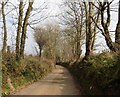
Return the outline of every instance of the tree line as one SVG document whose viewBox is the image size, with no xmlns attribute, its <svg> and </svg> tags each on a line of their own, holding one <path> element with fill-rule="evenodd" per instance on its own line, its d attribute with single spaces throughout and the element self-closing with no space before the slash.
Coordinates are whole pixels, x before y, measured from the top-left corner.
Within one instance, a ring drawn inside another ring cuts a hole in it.
<svg viewBox="0 0 120 97">
<path fill-rule="evenodd" d="M 25 41 L 26 37 L 26 33 L 28 24 L 28 20 L 31 12 L 32 11 L 33 1 L 31 2 L 29 2 L 27 10 L 25 14 L 25 16 L 23 19 L 23 15 L 24 5 L 23 1 L 20 1 L 19 4 L 19 11 L 18 20 L 17 29 L 16 44 L 16 60 L 20 60 L 24 55 Z M 10 0 L 3 1 L 5 0 L 2 0 L 2 6 L 1 11 L 2 9 L 3 24 L 4 31 L 3 36 L 3 44 L 2 51 L 3 57 L 4 59 L 4 55 L 7 51 L 7 33 L 8 35 L 7 30 L 6 19 L 5 10 L 5 6 L 9 1 Z"/>
<path fill-rule="evenodd" d="M 89 59 L 93 54 L 93 52 L 95 48 L 96 39 L 97 34 L 101 34 L 103 36 L 107 46 L 111 52 L 117 52 L 117 54 L 120 50 L 120 14 L 120 1 L 116 3 L 119 7 L 117 9 L 118 15 L 118 19 L 116 27 L 116 29 L 114 32 L 115 37 L 113 41 L 112 39 L 114 38 L 111 36 L 111 31 L 109 30 L 110 24 L 112 20 L 111 17 L 111 13 L 112 11 L 116 11 L 116 10 L 115 6 L 113 9 L 112 5 L 115 0 L 110 1 L 108 0 L 104 0 L 104 2 L 102 2 L 98 0 L 90 2 L 85 0 L 75 0 L 73 1 L 65 0 L 63 5 L 61 5 L 64 9 L 62 15 L 61 14 L 62 22 L 62 23 L 65 27 L 64 31 L 63 29 L 64 35 L 64 36 L 68 38 L 68 41 L 72 48 L 72 55 L 74 55 L 75 60 L 81 59 L 80 58 L 81 54 L 82 50 L 83 50 L 82 45 L 85 44 L 85 55 L 84 59 Z"/>
<path fill-rule="evenodd" d="M 37 14 L 37 12 L 40 12 L 46 8 L 42 8 L 38 10 L 33 8 L 34 0 L 28 0 L 28 2 L 27 3 L 20 0 L 18 6 L 16 5 L 18 9 L 17 25 L 16 32 L 16 40 L 15 47 L 16 61 L 18 61 L 24 58 L 24 53 L 27 34 L 27 27 L 29 26 L 34 29 L 34 37 L 37 44 L 38 44 L 39 50 L 36 47 L 36 51 L 41 58 L 42 52 L 44 56 L 59 60 L 60 59 L 67 60 L 78 60 L 81 58 L 82 50 L 83 52 L 82 47 L 85 43 L 85 59 L 89 59 L 91 55 L 92 56 L 95 46 L 96 35 L 100 33 L 102 34 L 110 51 L 115 52 L 119 52 L 120 48 L 120 0 L 119 0 L 118 5 L 118 20 L 116 28 L 114 35 L 115 35 L 114 42 L 112 39 L 109 28 L 110 27 L 111 17 L 111 9 L 112 11 L 111 4 L 115 1 L 104 0 L 104 2 L 99 1 L 99 0 L 91 2 L 84 0 L 76 0 L 72 1 L 68 0 L 65 0 L 61 6 L 63 9 L 62 8 L 62 12 L 59 17 L 60 19 L 60 23 L 62 24 L 62 28 L 58 25 L 48 23 L 45 27 L 43 25 L 35 27 L 31 27 L 30 18 L 31 17 Z M 7 36 L 9 32 L 8 32 L 6 23 L 6 19 L 7 15 L 5 13 L 5 8 L 10 1 L 8 0 L 3 0 L 1 3 L 1 9 L 3 28 L 3 39 L 2 54 L 4 59 L 4 56 L 7 52 Z M 34 21 L 33 19 L 33 24 L 37 24 L 41 21 L 36 19 Z M 44 19 L 47 17 L 42 17 L 39 19 Z M 31 14 L 34 10 L 36 13 Z M 11 10 L 9 13 L 12 12 Z"/>
<path fill-rule="evenodd" d="M 26 1 L 22 0 L 15 2 L 15 4 L 9 0 L 2 0 L 0 4 L 1 4 L 1 10 L 0 8 L 2 17 L 1 20 L 2 24 L 3 24 L 1 28 L 2 28 L 3 34 L 1 31 L 2 39 L 2 53 L 3 59 L 4 59 L 8 51 L 10 51 L 10 47 L 8 43 L 7 44 L 8 40 L 8 35 L 9 37 L 10 33 L 8 30 L 8 25 L 7 27 L 8 19 L 12 19 L 16 23 L 12 22 L 9 23 L 13 26 L 15 26 L 16 33 L 15 34 L 15 46 L 14 44 L 15 49 L 14 54 L 15 52 L 15 57 L 16 61 L 19 61 L 24 58 L 25 45 L 27 36 L 28 27 L 33 29 L 33 26 L 48 17 L 45 16 L 44 18 L 41 14 L 41 16 L 37 18 L 32 18 L 35 17 L 39 14 L 41 13 L 46 9 L 47 9 L 45 4 L 43 4 L 43 6 L 40 4 L 42 6 L 38 7 L 34 7 L 33 5 L 35 1 L 36 0 L 28 0 Z M 12 28 L 11 29 L 12 31 Z"/>
</svg>

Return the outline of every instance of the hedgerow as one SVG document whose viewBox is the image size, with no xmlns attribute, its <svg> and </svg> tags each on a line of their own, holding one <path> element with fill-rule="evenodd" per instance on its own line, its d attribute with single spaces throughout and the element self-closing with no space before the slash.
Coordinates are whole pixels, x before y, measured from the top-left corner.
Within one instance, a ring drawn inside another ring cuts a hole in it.
<svg viewBox="0 0 120 97">
<path fill-rule="evenodd" d="M 77 78 L 80 85 L 81 85 L 81 89 L 83 90 L 83 94 L 88 95 L 120 95 L 120 90 L 119 92 L 120 88 L 120 57 L 118 54 L 108 53 L 104 53 L 106 52 L 102 53 L 98 55 L 92 57 L 88 60 L 87 61 L 83 60 L 81 62 L 73 64 L 70 66 L 69 67 L 70 72 Z"/>
<path fill-rule="evenodd" d="M 15 58 L 10 58 L 10 60 L 8 60 L 6 64 L 2 64 L 2 94 L 3 96 L 8 95 L 13 92 L 22 87 L 32 83 L 39 80 L 46 75 L 52 71 L 53 67 L 51 63 L 51 62 L 37 58 L 38 57 L 25 57 L 25 58 L 20 61 L 21 62 L 17 62 L 13 59 Z M 12 84 L 13 90 L 11 87 Z M 11 82 L 8 82 L 9 81 Z"/>
</svg>

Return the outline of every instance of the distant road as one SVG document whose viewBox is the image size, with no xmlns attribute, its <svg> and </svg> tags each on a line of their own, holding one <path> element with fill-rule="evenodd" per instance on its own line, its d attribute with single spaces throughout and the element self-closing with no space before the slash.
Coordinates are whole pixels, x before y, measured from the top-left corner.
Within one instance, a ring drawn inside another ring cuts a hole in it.
<svg viewBox="0 0 120 97">
<path fill-rule="evenodd" d="M 17 92 L 13 95 L 80 95 L 80 91 L 77 86 L 73 78 L 69 72 L 65 68 L 61 66 L 57 66 L 55 70 L 50 74 L 43 79 L 38 82 L 33 83 L 35 84 L 30 85 L 23 89 L 18 92 Z"/>
</svg>

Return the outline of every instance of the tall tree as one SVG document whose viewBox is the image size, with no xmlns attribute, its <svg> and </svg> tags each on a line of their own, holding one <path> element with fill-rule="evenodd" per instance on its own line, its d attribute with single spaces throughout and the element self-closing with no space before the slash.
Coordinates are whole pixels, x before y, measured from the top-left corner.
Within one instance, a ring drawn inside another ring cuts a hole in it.
<svg viewBox="0 0 120 97">
<path fill-rule="evenodd" d="M 93 1 L 89 2 L 87 2 L 84 0 L 85 13 L 87 14 L 85 14 L 86 18 L 86 26 L 85 24 L 86 28 L 85 27 L 86 31 L 86 48 L 85 59 L 89 59 L 92 54 L 95 47 L 94 46 L 97 32 L 97 28 L 96 23 L 98 25 L 99 24 L 100 14 L 100 10 L 98 9 L 94 6 L 93 7 L 94 3 Z"/>
<path fill-rule="evenodd" d="M 16 44 L 16 60 L 19 60 L 20 54 L 20 35 L 22 27 L 22 23 L 23 15 L 23 1 L 20 1 L 19 8 L 19 13 L 18 24 L 17 31 Z"/>
<path fill-rule="evenodd" d="M 2 0 L 2 9 L 1 7 L 2 12 L 3 22 L 3 28 L 4 32 L 3 37 L 3 45 L 2 52 L 3 54 L 6 53 L 7 45 L 7 31 L 6 24 L 6 20 L 5 9 L 4 11 L 5 7 L 5 2 Z"/>
<path fill-rule="evenodd" d="M 114 0 L 112 0 L 110 3 L 108 0 L 104 0 L 104 2 L 99 1 L 98 3 L 99 7 L 97 5 L 93 4 L 98 10 L 99 10 L 101 19 L 100 20 L 102 28 L 100 28 L 100 27 L 94 20 L 93 18 L 93 20 L 96 26 L 100 31 L 104 37 L 107 45 L 110 50 L 110 51 L 114 52 L 118 52 L 120 49 L 120 44 L 119 46 L 120 40 L 120 29 L 119 31 L 120 27 L 120 14 L 119 16 L 120 8 L 120 1 L 119 1 L 118 16 L 118 23 L 116 28 L 115 37 L 115 42 L 113 42 L 110 34 L 109 28 L 111 19 L 111 14 L 110 13 L 111 9 L 110 11 L 110 6 Z"/>
<path fill-rule="evenodd" d="M 65 31 L 64 31 L 66 36 L 64 37 L 69 37 L 71 39 L 71 43 L 70 43 L 73 48 L 72 53 L 73 51 L 74 59 L 79 59 L 81 55 L 81 50 L 82 52 L 81 48 L 83 44 L 83 40 L 84 34 L 83 30 L 84 22 L 84 10 L 82 4 L 83 6 L 83 2 L 79 1 L 81 0 L 76 0 L 72 1 L 66 0 L 64 3 L 65 7 L 67 7 L 64 11 L 63 17 L 63 21 L 66 26 Z"/>
<path fill-rule="evenodd" d="M 96 35 L 97 34 L 97 30 L 98 30 L 96 24 L 98 25 L 99 23 L 100 25 L 100 10 L 98 9 L 96 9 L 96 13 L 98 13 L 92 17 L 91 18 L 93 23 L 94 21 L 93 30 L 92 38 L 93 36 L 92 40 L 92 44 L 91 49 L 94 50 L 95 46 L 94 47 Z M 92 3 L 94 3 L 93 1 Z M 99 7 L 100 9 L 100 6 Z"/>
<path fill-rule="evenodd" d="M 89 2 L 89 10 L 87 10 L 87 6 L 85 2 L 84 1 L 86 12 L 86 49 L 85 58 L 88 59 L 90 57 L 93 50 L 93 48 L 92 50 L 93 46 L 92 48 L 94 40 L 92 39 L 94 39 L 93 36 L 93 34 L 96 32 L 93 32 L 92 27 L 92 18 L 90 17 L 93 17 L 93 7 L 92 2 Z"/>
<path fill-rule="evenodd" d="M 101 24 L 103 28 L 104 29 L 100 31 L 102 31 L 102 35 L 105 37 L 106 43 L 110 50 L 114 52 L 117 52 L 118 50 L 118 46 L 116 46 L 114 42 L 112 40 L 110 36 L 110 32 L 108 27 L 109 27 L 111 19 L 110 21 L 111 14 L 110 16 L 110 4 L 113 2 L 108 2 L 109 1 L 107 0 L 107 2 L 101 2 L 100 3 L 101 9 L 100 7 L 101 15 Z M 106 15 L 107 19 L 105 17 L 105 14 L 104 16 L 106 9 L 107 11 L 107 17 Z M 117 35 L 118 35 L 118 34 L 117 33 Z M 117 41 L 117 40 L 116 39 L 116 41 Z"/>
<path fill-rule="evenodd" d="M 26 33 L 28 24 L 28 20 L 31 12 L 32 10 L 33 1 L 35 0 L 31 1 L 33 0 L 29 0 L 29 4 L 27 10 L 23 23 L 22 32 L 21 40 L 20 49 L 20 58 L 24 57 L 24 53 L 25 45 Z"/>
</svg>

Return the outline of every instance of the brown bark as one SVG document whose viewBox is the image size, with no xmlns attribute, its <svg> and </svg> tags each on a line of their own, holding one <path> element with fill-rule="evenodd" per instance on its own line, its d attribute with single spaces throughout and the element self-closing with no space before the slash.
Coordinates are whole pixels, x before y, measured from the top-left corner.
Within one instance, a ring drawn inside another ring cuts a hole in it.
<svg viewBox="0 0 120 97">
<path fill-rule="evenodd" d="M 6 22 L 6 18 L 4 10 L 5 5 L 3 0 L 2 2 L 2 11 L 3 23 L 4 34 L 3 35 L 3 45 L 2 52 L 3 54 L 6 53 L 7 45 L 7 33 Z"/>
<path fill-rule="evenodd" d="M 117 49 L 112 41 L 111 36 L 110 38 L 110 33 L 108 29 L 108 28 L 110 24 L 110 6 L 109 2 L 104 2 L 103 5 L 100 1 L 101 7 L 101 24 L 103 28 L 103 32 L 102 33 L 105 38 L 107 46 L 108 46 L 111 51 L 116 52 L 117 50 Z M 107 19 L 105 23 L 104 14 L 106 7 L 107 9 Z"/>
<path fill-rule="evenodd" d="M 42 52 L 42 48 L 43 47 L 39 46 L 39 56 L 41 59 Z"/>
<path fill-rule="evenodd" d="M 16 44 L 16 60 L 19 60 L 20 54 L 20 35 L 22 27 L 22 23 L 23 13 L 23 2 L 20 2 L 19 7 L 19 12 L 18 25 L 17 31 Z"/>
<path fill-rule="evenodd" d="M 76 59 L 79 59 L 81 54 L 81 39 L 82 35 L 81 37 L 82 30 L 82 26 L 81 26 L 83 21 L 81 21 L 78 19 L 81 18 L 83 19 L 83 17 L 78 17 L 80 16 L 75 15 L 76 19 L 75 17 L 76 27 L 75 25 L 76 31 L 76 47 L 75 51 L 76 51 L 75 55 Z M 79 23 L 81 22 L 81 24 Z"/>
<path fill-rule="evenodd" d="M 87 19 L 86 23 L 86 27 L 87 25 L 86 30 L 86 49 L 85 58 L 87 59 L 91 56 L 92 52 L 93 40 L 93 34 L 94 32 L 92 30 L 92 19 L 91 18 L 93 13 L 92 10 L 93 12 L 93 7 L 91 2 L 89 2 L 89 15 L 87 12 L 87 7 L 85 4 L 86 8 L 85 7 L 86 11 L 86 21 Z"/>
<path fill-rule="evenodd" d="M 29 2 L 28 8 L 24 19 L 22 30 L 21 42 L 20 47 L 20 58 L 24 57 L 24 52 L 25 44 L 26 34 L 28 22 L 29 17 L 32 10 L 32 8 L 33 2 Z M 30 1 L 32 0 L 28 0 Z"/>
<path fill-rule="evenodd" d="M 77 51 L 78 49 L 78 53 L 77 56 L 78 54 L 77 61 L 79 59 L 82 53 L 82 48 L 81 50 L 82 44 L 82 40 L 83 36 L 82 35 L 82 31 L 84 23 L 82 22 L 84 22 L 83 17 L 84 19 L 84 14 L 83 10 L 82 5 L 80 2 L 79 4 L 81 8 L 80 12 L 81 10 L 81 14 L 80 17 L 77 17 L 81 19 L 80 20 L 78 24 L 78 37 L 79 35 L 78 40 L 78 47 Z"/>
<path fill-rule="evenodd" d="M 97 16 L 95 20 L 95 24 L 94 26 L 93 33 L 92 38 L 93 36 L 92 41 L 91 51 L 92 50 L 94 49 L 95 40 L 96 36 L 97 25 L 96 24 L 100 23 L 99 22 L 100 16 L 100 10 L 98 8 Z M 91 16 L 91 18 L 92 18 L 92 17 Z"/>
</svg>

